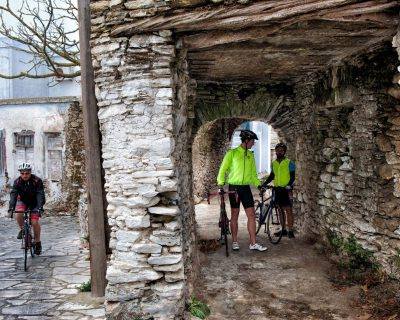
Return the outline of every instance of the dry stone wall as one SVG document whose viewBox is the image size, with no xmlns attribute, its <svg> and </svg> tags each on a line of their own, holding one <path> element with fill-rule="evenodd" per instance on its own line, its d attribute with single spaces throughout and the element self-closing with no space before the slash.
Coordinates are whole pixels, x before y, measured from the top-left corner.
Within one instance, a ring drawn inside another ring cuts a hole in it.
<svg viewBox="0 0 400 320">
<path fill-rule="evenodd" d="M 195 136 L 192 149 L 193 167 L 193 184 L 195 199 L 198 202 L 206 196 L 207 191 L 211 191 L 216 189 L 216 177 L 218 173 L 219 167 L 227 150 L 230 148 L 232 135 L 234 131 L 245 119 L 232 118 L 228 119 L 222 119 L 210 122 L 202 126 Z"/>
<path fill-rule="evenodd" d="M 303 233 L 325 235 L 328 230 L 334 231 L 344 237 L 354 235 L 363 247 L 372 251 L 388 273 L 393 273 L 391 261 L 400 245 L 399 229 L 400 223 L 398 208 L 400 204 L 397 182 L 399 156 L 396 145 L 399 138 L 396 120 L 399 115 L 398 102 L 385 93 L 395 70 L 393 50 L 387 47 L 362 63 L 370 69 L 347 66 L 340 70 L 331 70 L 331 74 L 325 79 L 314 85 L 314 101 L 310 102 L 310 96 L 298 100 L 300 105 L 306 101 L 314 106 L 314 117 L 309 120 L 314 126 L 313 135 L 299 137 L 297 143 L 303 145 L 310 153 L 298 149 L 297 156 L 308 158 L 298 162 L 297 204 L 296 209 L 300 216 L 299 223 L 304 227 Z M 321 91 L 324 81 L 331 87 Z M 298 89 L 304 94 L 309 89 Z"/>
<path fill-rule="evenodd" d="M 170 9 L 172 2 L 159 0 L 139 1 L 110 0 L 106 1 L 92 1 L 92 38 L 91 42 L 100 122 L 108 223 L 111 229 L 110 244 L 112 251 L 107 269 L 106 303 L 108 319 L 182 319 L 184 315 L 184 302 L 190 292 L 189 284 L 195 276 L 196 256 L 192 195 L 191 144 L 201 125 L 221 119 L 234 118 L 267 121 L 289 145 L 289 157 L 295 160 L 297 165 L 296 199 L 297 225 L 303 234 L 312 232 L 322 234 L 328 229 L 333 229 L 346 236 L 354 233 L 364 246 L 373 250 L 382 263 L 387 265 L 393 251 L 399 247 L 398 222 L 398 153 L 397 147 L 400 107 L 380 88 L 371 84 L 371 78 L 389 78 L 393 64 L 379 58 L 383 56 L 394 58 L 389 49 L 373 60 L 359 63 L 362 67 L 347 69 L 347 73 L 332 69 L 327 77 L 308 76 L 294 88 L 287 86 L 203 84 L 196 87 L 196 103 L 191 99 L 193 83 L 189 78 L 185 48 L 180 47 L 179 40 L 168 30 L 125 36 L 123 32 L 115 37 L 115 28 L 123 22 L 127 25 L 138 17 L 153 16 Z"/>
<path fill-rule="evenodd" d="M 64 195 L 62 208 L 67 212 L 78 216 L 80 228 L 80 235 L 82 239 L 87 239 L 88 235 L 87 216 L 87 209 L 86 202 L 82 201 L 86 194 L 85 167 L 83 133 L 83 127 L 82 108 L 79 102 L 72 102 L 65 115 L 65 139 L 66 143 L 65 150 L 65 164 L 64 175 L 61 186 L 63 195 Z"/>
<path fill-rule="evenodd" d="M 192 254 L 186 251 L 193 243 L 183 239 L 182 225 L 193 206 L 186 195 L 191 189 L 191 176 L 188 168 L 190 164 L 179 166 L 174 164 L 182 163 L 180 157 L 186 152 L 181 145 L 175 145 L 175 135 L 181 135 L 187 131 L 185 123 L 185 92 L 175 91 L 176 73 L 171 67 L 176 55 L 170 31 L 163 31 L 151 34 L 133 36 L 128 38 L 109 38 L 107 27 L 100 31 L 101 19 L 94 14 L 92 21 L 94 33 L 92 41 L 92 49 L 102 142 L 103 167 L 105 172 L 105 188 L 108 204 L 107 208 L 108 222 L 111 228 L 110 247 L 112 251 L 107 269 L 108 284 L 106 289 L 107 311 L 109 319 L 117 318 L 122 314 L 125 318 L 162 319 L 181 319 L 184 307 L 184 299 L 186 292 L 184 263 Z M 177 103 L 177 95 L 182 97 Z"/>
</svg>

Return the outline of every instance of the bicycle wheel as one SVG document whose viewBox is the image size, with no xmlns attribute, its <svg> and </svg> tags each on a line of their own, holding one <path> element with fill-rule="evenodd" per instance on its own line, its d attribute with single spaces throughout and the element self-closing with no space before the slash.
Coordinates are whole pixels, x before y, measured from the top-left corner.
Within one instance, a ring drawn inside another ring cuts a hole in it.
<svg viewBox="0 0 400 320">
<path fill-rule="evenodd" d="M 225 213 L 222 214 L 221 221 L 221 238 L 223 238 L 225 247 L 226 255 L 228 258 L 229 254 L 229 249 L 228 238 L 227 238 L 229 231 L 229 220 L 225 211 Z"/>
<path fill-rule="evenodd" d="M 30 236 L 30 252 L 32 259 L 34 256 L 35 244 L 34 244 L 32 236 Z"/>
<path fill-rule="evenodd" d="M 263 225 L 265 226 L 266 222 L 267 209 L 265 205 L 260 203 L 259 203 L 256 208 L 255 215 L 256 213 L 256 234 L 258 234 L 260 230 Z"/>
<path fill-rule="evenodd" d="M 227 237 L 227 233 L 225 233 L 224 235 L 225 243 L 225 247 L 226 255 L 228 258 L 229 254 L 229 246 Z"/>
<path fill-rule="evenodd" d="M 27 264 L 28 254 L 30 243 L 30 237 L 29 228 L 26 226 L 25 225 L 24 232 L 24 237 L 23 235 L 24 241 L 24 271 L 27 271 Z"/>
<path fill-rule="evenodd" d="M 267 232 L 270 242 L 274 244 L 278 244 L 280 241 L 282 237 L 282 233 L 285 223 L 285 218 L 283 212 L 280 208 L 275 207 L 271 207 L 268 211 L 266 226 L 267 226 Z"/>
</svg>

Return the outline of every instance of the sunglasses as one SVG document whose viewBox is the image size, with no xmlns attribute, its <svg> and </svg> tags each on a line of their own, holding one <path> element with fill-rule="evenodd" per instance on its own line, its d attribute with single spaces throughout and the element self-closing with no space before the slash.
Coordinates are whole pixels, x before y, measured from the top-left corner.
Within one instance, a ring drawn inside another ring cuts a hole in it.
<svg viewBox="0 0 400 320">
<path fill-rule="evenodd" d="M 20 175 L 29 175 L 32 173 L 30 172 L 20 172 Z"/>
</svg>

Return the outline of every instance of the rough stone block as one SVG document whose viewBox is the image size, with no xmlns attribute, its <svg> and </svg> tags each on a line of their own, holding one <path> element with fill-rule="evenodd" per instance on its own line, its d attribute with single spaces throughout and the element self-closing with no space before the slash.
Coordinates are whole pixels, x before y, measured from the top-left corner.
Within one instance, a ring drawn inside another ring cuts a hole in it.
<svg viewBox="0 0 400 320">
<path fill-rule="evenodd" d="M 164 272 L 176 272 L 182 269 L 183 267 L 183 265 L 181 261 L 180 263 L 179 263 L 172 265 L 154 265 L 153 268 L 154 270 Z"/>
<path fill-rule="evenodd" d="M 148 263 L 152 265 L 170 265 L 175 264 L 181 261 L 182 257 L 182 255 L 180 254 L 176 254 L 174 255 L 166 255 L 156 256 L 152 256 L 148 258 Z"/>
<path fill-rule="evenodd" d="M 182 297 L 183 294 L 184 284 L 183 282 L 180 282 L 172 284 L 160 282 L 157 283 L 151 286 L 151 288 L 158 296 L 166 298 L 178 299 Z"/>
<path fill-rule="evenodd" d="M 155 253 L 161 253 L 162 249 L 162 246 L 158 244 L 152 243 L 137 243 L 139 244 L 135 244 L 132 246 L 132 250 L 138 253 L 152 254 Z"/>
<path fill-rule="evenodd" d="M 125 219 L 125 223 L 128 228 L 145 228 L 150 227 L 150 218 L 147 214 L 146 216 L 139 216 L 129 217 Z"/>
<path fill-rule="evenodd" d="M 176 246 L 181 244 L 181 235 L 177 232 L 173 232 L 166 230 L 155 230 L 151 236 L 150 235 L 150 240 L 158 244 L 168 246 Z"/>
<path fill-rule="evenodd" d="M 106 277 L 110 284 L 117 284 L 122 283 L 135 282 L 152 281 L 157 280 L 163 277 L 162 273 L 154 271 L 153 269 L 145 269 L 133 270 L 130 272 L 126 272 L 116 268 L 112 265 L 107 268 L 107 275 Z"/>
<path fill-rule="evenodd" d="M 116 237 L 119 242 L 132 244 L 137 240 L 138 240 L 141 234 L 140 232 L 134 231 L 130 231 L 118 230 L 116 233 Z"/>
<path fill-rule="evenodd" d="M 159 215 L 177 216 L 180 212 L 179 208 L 176 206 L 171 206 L 167 207 L 163 206 L 158 206 L 156 207 L 152 207 L 148 208 L 149 212 L 152 214 Z"/>
</svg>

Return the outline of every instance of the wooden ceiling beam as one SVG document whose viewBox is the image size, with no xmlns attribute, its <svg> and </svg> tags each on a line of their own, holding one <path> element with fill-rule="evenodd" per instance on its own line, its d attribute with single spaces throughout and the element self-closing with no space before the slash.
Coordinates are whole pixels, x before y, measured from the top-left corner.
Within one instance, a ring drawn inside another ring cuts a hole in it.
<svg viewBox="0 0 400 320">
<path fill-rule="evenodd" d="M 316 18 L 323 19 L 349 19 L 359 15 L 376 13 L 393 10 L 400 7 L 398 0 L 379 0 L 363 2 L 352 0 L 306 0 L 300 1 L 296 0 L 277 0 L 273 1 L 262 1 L 247 5 L 236 5 L 228 6 L 224 5 L 217 7 L 201 7 L 189 10 L 178 10 L 169 12 L 163 15 L 152 17 L 138 19 L 131 23 L 125 23 L 124 25 L 115 27 L 111 33 L 112 36 L 128 35 L 161 30 L 189 31 L 210 30 L 236 30 L 253 26 L 261 25 L 265 25 L 278 22 L 284 22 L 294 18 L 300 20 Z M 365 4 L 369 4 L 368 8 Z"/>
</svg>

